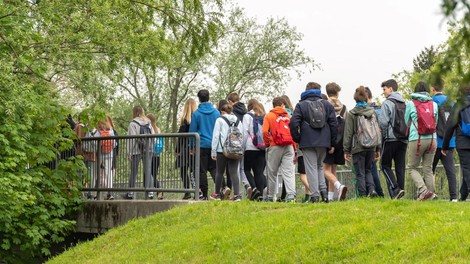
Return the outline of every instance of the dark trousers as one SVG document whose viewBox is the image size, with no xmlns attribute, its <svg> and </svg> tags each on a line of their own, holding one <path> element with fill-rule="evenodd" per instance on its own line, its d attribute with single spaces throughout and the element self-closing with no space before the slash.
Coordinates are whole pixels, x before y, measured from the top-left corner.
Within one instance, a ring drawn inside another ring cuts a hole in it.
<svg viewBox="0 0 470 264">
<path fill-rule="evenodd" d="M 381 157 L 381 169 L 384 174 L 387 184 L 388 189 L 391 197 L 393 198 L 397 192 L 398 188 L 404 190 L 405 180 L 406 158 L 407 147 L 407 143 L 399 141 L 393 141 L 389 142 L 385 142 L 383 145 Z M 392 169 L 392 159 L 394 162 L 396 177 Z"/>
<path fill-rule="evenodd" d="M 375 187 L 375 189 L 378 195 L 383 198 L 384 196 L 383 190 L 381 186 L 379 174 L 377 167 L 376 161 L 375 159 L 372 163 L 371 173 L 372 175 Z"/>
<path fill-rule="evenodd" d="M 153 179 L 153 187 L 158 188 L 160 188 L 160 184 L 158 180 L 158 172 L 160 165 L 160 157 L 155 155 L 153 157 L 152 155 L 151 168 L 151 172 Z"/>
<path fill-rule="evenodd" d="M 200 182 L 200 187 L 203 197 L 206 198 L 208 197 L 208 189 L 207 172 L 209 171 L 214 182 L 215 182 L 216 168 L 216 161 L 211 159 L 211 149 L 209 148 L 201 148 L 200 151 L 200 172 L 199 176 Z"/>
<path fill-rule="evenodd" d="M 432 170 L 434 175 L 435 175 L 435 171 L 438 163 L 440 160 L 443 165 L 446 173 L 448 184 L 450 199 L 457 199 L 457 185 L 454 160 L 453 149 L 449 149 L 447 152 L 447 156 L 443 156 L 441 152 L 441 148 L 437 148 L 434 158 L 433 163 Z"/>
<path fill-rule="evenodd" d="M 244 171 L 248 181 L 249 181 L 251 187 L 254 188 L 256 187 L 261 193 L 266 186 L 266 179 L 263 174 L 266 164 L 265 155 L 265 151 L 246 150 L 244 158 Z"/>
<path fill-rule="evenodd" d="M 462 182 L 460 190 L 461 200 L 464 201 L 466 200 L 470 191 L 470 162 L 468 162 L 470 159 L 470 149 L 457 149 L 458 155 L 459 155 L 460 163 L 462 174 Z"/>
<path fill-rule="evenodd" d="M 234 191 L 234 195 L 239 195 L 240 188 L 239 187 L 239 177 L 238 172 L 239 164 L 239 160 L 229 159 L 225 157 L 222 153 L 217 153 L 217 162 L 216 160 L 217 168 L 217 173 L 215 179 L 215 192 L 221 196 L 221 192 L 223 183 L 223 176 L 225 171 L 228 170 L 229 172 Z"/>
<path fill-rule="evenodd" d="M 352 155 L 353 163 L 356 170 L 357 187 L 358 187 L 359 196 L 366 196 L 373 191 L 375 191 L 375 187 L 373 179 L 371 172 L 372 164 L 374 160 L 375 156 L 375 151 L 363 151 Z"/>
</svg>

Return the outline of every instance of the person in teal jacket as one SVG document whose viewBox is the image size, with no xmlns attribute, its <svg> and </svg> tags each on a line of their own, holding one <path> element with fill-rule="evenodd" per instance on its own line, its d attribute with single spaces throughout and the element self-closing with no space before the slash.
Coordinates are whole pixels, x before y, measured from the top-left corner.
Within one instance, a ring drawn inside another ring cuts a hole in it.
<svg viewBox="0 0 470 264">
<path fill-rule="evenodd" d="M 428 105 L 432 105 L 432 109 L 426 109 L 426 111 L 433 111 L 435 123 L 437 125 L 438 113 L 438 106 L 432 99 L 429 94 L 429 86 L 424 82 L 418 82 L 415 87 L 414 92 L 411 94 L 412 100 L 407 102 L 405 116 L 405 122 L 409 125 L 408 148 L 408 168 L 409 166 L 411 176 L 418 190 L 418 200 L 427 200 L 436 198 L 432 168 L 432 165 L 437 145 L 436 138 L 437 136 L 435 132 L 428 134 L 424 134 L 420 135 L 418 132 L 418 114 L 416 108 L 417 104 L 425 103 L 431 101 Z M 421 162 L 423 173 L 422 177 L 417 169 Z"/>
</svg>

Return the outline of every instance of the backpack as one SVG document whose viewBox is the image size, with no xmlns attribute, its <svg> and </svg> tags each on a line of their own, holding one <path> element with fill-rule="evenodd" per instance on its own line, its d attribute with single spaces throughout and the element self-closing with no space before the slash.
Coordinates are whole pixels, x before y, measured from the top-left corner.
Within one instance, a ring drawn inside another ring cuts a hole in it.
<svg viewBox="0 0 470 264">
<path fill-rule="evenodd" d="M 470 137 L 470 108 L 469 106 L 465 106 L 460 112 L 461 124 L 461 130 L 463 135 Z"/>
<path fill-rule="evenodd" d="M 243 158 L 244 152 L 243 139 L 243 135 L 238 126 L 240 121 L 237 117 L 237 122 L 231 123 L 226 117 L 222 116 L 220 117 L 229 125 L 229 129 L 226 140 L 222 146 L 224 156 L 229 159 L 239 160 Z"/>
<path fill-rule="evenodd" d="M 114 144 L 113 140 L 109 139 L 105 140 L 100 140 L 101 154 L 107 154 L 111 152 L 113 150 Z M 102 137 L 109 137 L 110 135 L 110 130 L 99 130 L 101 138 Z"/>
<path fill-rule="evenodd" d="M 158 155 L 162 153 L 164 144 L 164 138 L 162 137 L 158 137 L 155 139 L 154 146 L 154 154 Z"/>
<path fill-rule="evenodd" d="M 357 128 L 356 135 L 357 141 L 361 147 L 366 148 L 370 148 L 375 147 L 381 145 L 381 135 L 380 130 L 377 119 L 376 114 L 374 114 L 369 117 L 362 115 L 357 115 Z"/>
<path fill-rule="evenodd" d="M 139 125 L 140 128 L 139 133 L 141 135 L 151 135 L 152 133 L 152 131 L 149 123 L 142 125 L 138 122 L 134 120 L 131 122 L 133 122 Z M 135 141 L 137 145 L 139 150 L 144 150 L 145 142 L 145 141 L 149 139 L 143 138 L 136 138 Z"/>
<path fill-rule="evenodd" d="M 94 153 L 92 152 L 97 152 L 98 148 L 98 145 L 96 140 L 89 140 L 87 141 L 83 141 L 81 146 L 83 151 L 85 152 Z M 89 138 L 90 137 L 95 137 L 95 134 L 98 132 L 96 131 L 98 130 L 94 129 L 91 131 L 88 130 L 85 135 L 85 137 Z M 85 126 L 81 124 L 80 124 L 83 128 Z"/>
<path fill-rule="evenodd" d="M 289 125 L 290 119 L 287 114 L 280 114 L 282 115 L 278 115 L 275 121 L 275 125 L 274 126 L 270 128 L 270 133 L 274 143 L 280 146 L 284 146 L 293 144 L 293 140 L 290 131 Z"/>
<path fill-rule="evenodd" d="M 405 117 L 406 105 L 404 102 L 397 101 L 396 99 L 389 99 L 395 106 L 395 118 L 394 118 L 392 127 L 395 138 L 399 140 L 408 140 L 408 126 L 405 121 Z M 387 128 L 387 132 L 388 134 L 388 130 Z"/>
<path fill-rule="evenodd" d="M 450 104 L 446 103 L 449 101 L 446 101 L 446 102 L 439 106 L 438 107 L 438 120 L 436 128 L 436 132 L 438 136 L 443 138 L 445 133 L 446 128 L 446 124 L 447 120 L 450 115 L 451 109 L 452 108 Z"/>
<path fill-rule="evenodd" d="M 309 101 L 308 106 L 308 113 L 309 118 L 308 122 L 312 128 L 320 128 L 324 127 L 326 119 L 326 115 L 323 103 L 322 104 L 323 99 L 313 101 Z"/>
<path fill-rule="evenodd" d="M 253 145 L 257 148 L 261 150 L 265 150 L 265 144 L 264 139 L 262 133 L 262 127 L 264 118 L 262 117 L 255 116 L 255 115 L 251 113 L 246 113 L 252 117 L 253 121 L 252 120 L 253 126 L 253 135 L 250 135 L 252 140 Z"/>
<path fill-rule="evenodd" d="M 413 102 L 416 108 L 417 118 L 417 125 L 413 122 L 414 125 L 417 129 L 418 134 L 421 135 L 427 135 L 432 134 L 437 131 L 436 130 L 436 122 L 435 118 L 434 111 L 433 101 L 431 100 L 424 102 L 414 99 Z"/>
<path fill-rule="evenodd" d="M 336 146 L 342 146 L 343 144 L 344 127 L 345 125 L 344 115 L 346 110 L 346 106 L 344 104 L 343 107 L 339 115 L 337 115 L 337 123 L 338 121 L 337 129 Z"/>
</svg>

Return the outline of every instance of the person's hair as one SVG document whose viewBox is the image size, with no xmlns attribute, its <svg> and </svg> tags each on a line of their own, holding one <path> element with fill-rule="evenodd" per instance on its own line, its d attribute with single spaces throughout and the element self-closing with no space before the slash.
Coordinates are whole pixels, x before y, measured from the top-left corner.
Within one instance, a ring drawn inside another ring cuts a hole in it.
<svg viewBox="0 0 470 264">
<path fill-rule="evenodd" d="M 372 97 L 372 93 L 370 89 L 368 88 L 370 87 L 365 87 L 366 93 L 367 93 L 367 97 L 368 99 L 372 99 L 373 95 Z"/>
<path fill-rule="evenodd" d="M 326 90 L 328 97 L 335 96 L 341 91 L 341 87 L 336 83 L 335 82 L 331 82 L 326 85 Z"/>
<path fill-rule="evenodd" d="M 420 81 L 415 85 L 414 92 L 428 92 L 429 94 L 429 88 L 428 84 L 422 81 Z"/>
<path fill-rule="evenodd" d="M 156 117 L 153 113 L 149 113 L 148 115 L 147 113 L 147 118 L 150 120 L 152 128 L 153 128 L 155 134 L 159 133 L 158 132 L 158 128 L 156 122 Z"/>
<path fill-rule="evenodd" d="M 389 79 L 389 80 L 382 82 L 381 85 L 382 88 L 386 86 L 387 87 L 391 87 L 395 93 L 398 89 L 398 85 L 397 82 L 393 79 Z"/>
<path fill-rule="evenodd" d="M 191 98 L 189 98 L 185 103 L 183 110 L 183 113 L 180 120 L 180 124 L 183 125 L 185 121 L 189 124 L 191 123 L 191 119 L 192 115 L 196 110 L 197 109 L 197 105 L 195 100 Z"/>
<path fill-rule="evenodd" d="M 115 128 L 114 123 L 111 116 L 109 115 L 107 115 L 106 118 L 108 124 L 110 128 L 114 130 Z"/>
<path fill-rule="evenodd" d="M 272 104 L 273 104 L 273 108 L 277 106 L 282 106 L 283 103 L 284 105 L 284 100 L 280 97 L 275 97 L 274 99 L 273 97 Z"/>
<path fill-rule="evenodd" d="M 140 106 L 134 106 L 133 109 L 133 118 L 140 117 L 145 117 L 145 113 L 144 109 Z"/>
<path fill-rule="evenodd" d="M 321 95 L 322 99 L 327 100 L 328 100 L 328 96 L 326 94 L 322 93 Z"/>
<path fill-rule="evenodd" d="M 229 104 L 225 104 L 221 107 L 220 111 L 222 112 L 226 112 L 224 113 L 230 114 L 232 113 L 232 109 L 233 109 L 231 105 Z"/>
<path fill-rule="evenodd" d="M 357 88 L 354 95 L 354 100 L 357 102 L 367 102 L 367 94 L 364 86 L 361 86 Z"/>
<path fill-rule="evenodd" d="M 260 102 L 256 99 L 253 98 L 249 100 L 247 104 L 247 109 L 248 111 L 252 110 L 254 105 Z"/>
<path fill-rule="evenodd" d="M 232 103 L 236 103 L 240 101 L 240 98 L 238 94 L 239 93 L 234 92 L 230 93 L 227 97 L 227 101 L 228 101 Z"/>
<path fill-rule="evenodd" d="M 292 104 L 288 96 L 286 95 L 282 95 L 281 97 L 284 101 L 284 103 L 285 107 L 290 109 L 293 114 L 294 110 L 294 109 Z"/>
<path fill-rule="evenodd" d="M 217 108 L 219 111 L 220 112 L 222 111 L 222 107 L 227 104 L 229 104 L 229 102 L 227 100 L 223 99 L 219 101 L 217 107 Z"/>
<path fill-rule="evenodd" d="M 201 103 L 208 102 L 209 100 L 209 91 L 205 89 L 200 90 L 197 94 L 197 96 L 199 100 Z"/>
<path fill-rule="evenodd" d="M 432 83 L 432 87 L 438 92 L 442 92 L 442 91 L 444 88 L 444 80 L 442 78 L 439 78 L 435 79 Z"/>
<path fill-rule="evenodd" d="M 253 105 L 252 109 L 254 112 L 256 116 L 263 116 L 265 115 L 265 111 L 264 107 L 261 103 L 257 102 Z"/>
<path fill-rule="evenodd" d="M 110 127 L 108 122 L 103 120 L 104 121 L 98 121 L 97 124 L 97 128 L 100 130 L 110 130 Z"/>
<path fill-rule="evenodd" d="M 321 89 L 321 85 L 315 82 L 310 82 L 306 85 L 306 89 L 304 90 L 306 90 L 319 89 L 317 90 Z"/>
</svg>

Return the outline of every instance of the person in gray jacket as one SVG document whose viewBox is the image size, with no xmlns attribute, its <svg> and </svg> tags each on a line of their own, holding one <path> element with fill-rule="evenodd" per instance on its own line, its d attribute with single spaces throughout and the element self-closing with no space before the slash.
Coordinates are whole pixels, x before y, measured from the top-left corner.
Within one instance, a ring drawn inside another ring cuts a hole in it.
<svg viewBox="0 0 470 264">
<path fill-rule="evenodd" d="M 383 142 L 380 165 L 386 179 L 388 190 L 392 199 L 401 199 L 404 195 L 405 173 L 406 165 L 405 161 L 408 142 L 406 132 L 403 136 L 403 131 L 399 131 L 397 124 L 407 125 L 404 120 L 404 113 L 406 107 L 404 97 L 398 92 L 398 85 L 396 81 L 392 79 L 382 82 L 381 86 L 383 90 L 383 93 L 386 98 L 381 107 L 382 111 L 379 120 L 379 124 L 382 131 Z M 395 175 L 392 169 L 392 159 L 395 166 Z M 400 111 L 399 115 L 396 114 Z"/>
<path fill-rule="evenodd" d="M 152 176 L 150 174 L 150 166 L 151 158 L 150 154 L 152 153 L 153 144 L 150 144 L 150 139 L 146 139 L 149 141 L 141 145 L 139 139 L 130 139 L 127 143 L 127 156 L 131 163 L 131 170 L 129 178 L 129 187 L 134 189 L 139 168 L 139 164 L 141 159 L 143 161 L 144 179 L 144 184 L 146 188 L 152 188 L 153 184 L 152 180 Z M 141 135 L 141 126 L 144 130 L 142 131 L 148 130 L 148 134 L 154 134 L 151 124 L 150 120 L 146 116 L 144 110 L 141 106 L 135 106 L 133 109 L 133 120 L 129 123 L 127 135 Z M 128 192 L 124 198 L 127 199 L 133 199 L 133 192 Z M 148 192 L 148 198 L 153 199 L 153 192 Z M 149 155 L 144 155 L 147 153 Z"/>
</svg>

